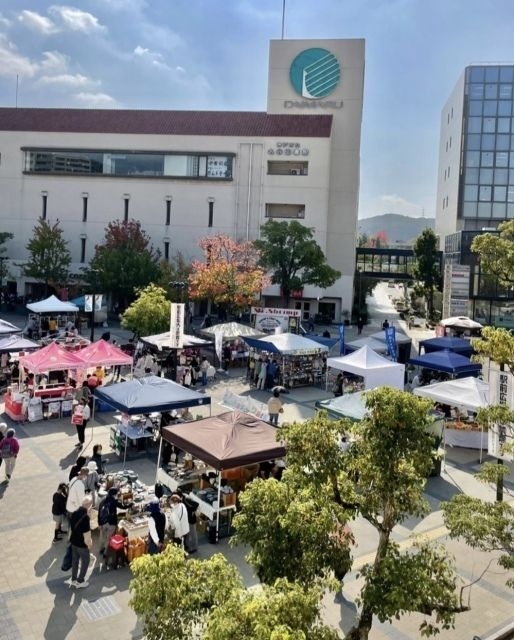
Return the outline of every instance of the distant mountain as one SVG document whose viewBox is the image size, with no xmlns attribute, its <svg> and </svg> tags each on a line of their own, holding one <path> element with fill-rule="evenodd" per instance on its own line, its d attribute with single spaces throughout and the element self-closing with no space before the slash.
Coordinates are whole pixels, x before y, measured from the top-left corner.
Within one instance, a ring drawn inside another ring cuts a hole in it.
<svg viewBox="0 0 514 640">
<path fill-rule="evenodd" d="M 398 244 L 405 245 L 410 245 L 422 232 L 426 228 L 435 229 L 435 219 L 422 217 L 414 218 L 407 216 L 390 213 L 359 220 L 358 221 L 358 234 L 365 234 L 369 236 L 375 236 L 382 231 L 386 233 L 388 245 L 394 245 Z"/>
</svg>

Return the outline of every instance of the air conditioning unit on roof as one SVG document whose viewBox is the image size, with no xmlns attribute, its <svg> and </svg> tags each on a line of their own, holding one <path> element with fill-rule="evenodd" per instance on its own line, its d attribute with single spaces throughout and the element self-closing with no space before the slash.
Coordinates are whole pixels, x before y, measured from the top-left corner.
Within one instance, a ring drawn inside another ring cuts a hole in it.
<svg viewBox="0 0 514 640">
<path fill-rule="evenodd" d="M 290 171 L 291 175 L 299 175 L 300 173 L 298 169 L 291 169 Z"/>
</svg>

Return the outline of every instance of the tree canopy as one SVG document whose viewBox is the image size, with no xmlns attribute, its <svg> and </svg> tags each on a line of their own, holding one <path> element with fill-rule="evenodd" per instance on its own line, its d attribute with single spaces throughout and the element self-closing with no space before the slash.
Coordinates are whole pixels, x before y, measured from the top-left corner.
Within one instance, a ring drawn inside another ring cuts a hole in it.
<svg viewBox="0 0 514 640">
<path fill-rule="evenodd" d="M 55 287 L 67 284 L 69 273 L 69 267 L 71 263 L 71 256 L 68 246 L 68 241 L 64 239 L 63 232 L 58 219 L 53 224 L 49 221 L 40 218 L 33 230 L 33 234 L 26 247 L 30 257 L 21 267 L 24 275 L 43 282 L 48 294 L 48 284 Z"/>
<path fill-rule="evenodd" d="M 434 308 L 434 290 L 440 287 L 441 283 L 441 274 L 439 269 L 438 248 L 438 239 L 434 231 L 426 227 L 416 240 L 413 246 L 413 250 L 416 261 L 414 267 L 414 277 L 422 283 L 424 293 L 426 297 L 429 317 L 432 317 Z"/>
<path fill-rule="evenodd" d="M 304 285 L 310 284 L 323 288 L 331 287 L 341 277 L 341 273 L 328 265 L 324 253 L 314 238 L 314 230 L 305 226 L 294 220 L 290 222 L 280 222 L 269 219 L 261 228 L 261 239 L 255 241 L 254 245 L 261 253 L 260 264 L 271 271 L 271 283 L 280 285 L 283 298 L 287 306 L 293 291 L 302 289 Z"/>
<path fill-rule="evenodd" d="M 269 284 L 269 280 L 262 268 L 258 266 L 259 254 L 251 242 L 238 243 L 228 236 L 220 234 L 202 239 L 198 243 L 204 254 L 205 261 L 194 260 L 189 278 L 189 295 L 192 300 L 210 300 L 230 311 L 242 311 L 257 300 L 262 289 Z"/>
<path fill-rule="evenodd" d="M 510 220 L 501 223 L 498 227 L 499 234 L 486 233 L 478 235 L 474 238 L 470 249 L 479 256 L 480 266 L 484 273 L 494 275 L 498 280 L 499 284 L 505 287 L 511 287 L 514 283 L 514 220 Z"/>
<path fill-rule="evenodd" d="M 126 309 L 121 318 L 121 326 L 125 329 L 131 330 L 136 336 L 146 336 L 166 332 L 170 327 L 170 302 L 164 289 L 153 284 L 151 284 L 143 289 L 137 291 L 137 299 Z"/>
<path fill-rule="evenodd" d="M 8 270 L 4 263 L 6 256 L 4 256 L 6 250 L 5 243 L 14 237 L 13 233 L 5 232 L 0 232 L 0 283 L 8 274 Z"/>
<path fill-rule="evenodd" d="M 472 344 L 476 354 L 475 359 L 481 360 L 486 356 L 498 364 L 507 366 L 511 373 L 514 374 L 514 336 L 506 329 L 487 326 L 482 329 L 480 338 L 476 338 L 472 339 Z"/>
<path fill-rule="evenodd" d="M 137 290 L 159 280 L 159 253 L 154 250 L 149 237 L 143 229 L 138 221 L 132 219 L 126 222 L 117 220 L 110 222 L 105 229 L 104 241 L 95 247 L 95 254 L 88 267 L 85 271 L 85 278 L 96 291 L 108 294 L 114 302 L 124 307 L 134 300 Z"/>
</svg>

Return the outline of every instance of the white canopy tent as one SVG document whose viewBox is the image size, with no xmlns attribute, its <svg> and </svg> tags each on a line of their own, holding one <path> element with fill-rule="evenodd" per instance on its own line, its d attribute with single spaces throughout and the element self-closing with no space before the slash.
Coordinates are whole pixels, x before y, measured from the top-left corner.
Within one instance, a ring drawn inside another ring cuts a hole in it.
<svg viewBox="0 0 514 640">
<path fill-rule="evenodd" d="M 410 337 L 401 331 L 397 330 L 395 332 L 395 340 L 397 344 L 406 344 L 412 341 Z M 382 342 L 386 342 L 385 330 L 381 330 L 383 331 L 376 332 L 367 337 L 369 337 L 378 340 Z"/>
<path fill-rule="evenodd" d="M 312 355 L 322 352 L 326 352 L 329 350 L 327 346 L 315 341 L 297 334 L 289 333 L 281 333 L 258 338 L 244 337 L 246 343 L 259 350 L 265 350 L 272 353 L 278 353 L 282 355 Z"/>
<path fill-rule="evenodd" d="M 173 344 L 169 330 L 161 334 L 156 334 L 149 336 L 141 337 L 141 341 L 155 347 L 159 350 L 166 349 L 171 349 Z M 184 348 L 190 347 L 203 346 L 211 343 L 212 342 L 192 335 L 184 334 L 183 337 L 183 344 Z"/>
<path fill-rule="evenodd" d="M 489 405 L 489 384 L 475 377 L 468 377 L 459 379 L 450 380 L 416 388 L 413 392 L 416 395 L 430 398 L 437 402 L 452 406 L 462 407 L 469 411 L 474 411 Z"/>
<path fill-rule="evenodd" d="M 55 295 L 52 295 L 46 299 L 33 303 L 26 304 L 27 309 L 32 312 L 37 314 L 54 313 L 52 314 L 76 313 L 79 311 L 79 307 L 72 303 L 59 300 Z"/>
<path fill-rule="evenodd" d="M 228 322 L 226 323 L 217 324 L 207 328 L 200 330 L 200 333 L 211 338 L 211 340 L 215 338 L 216 334 L 221 334 L 225 340 L 231 340 L 239 337 L 264 335 L 263 333 L 250 326 L 235 322 Z"/>
<path fill-rule="evenodd" d="M 375 352 L 381 354 L 386 354 L 388 350 L 387 344 L 383 341 L 378 340 L 372 337 L 365 337 L 346 343 L 345 347 L 350 349 L 351 351 L 355 351 L 359 349 L 364 346 L 368 346 L 370 348 Z"/>
<path fill-rule="evenodd" d="M 405 366 L 382 357 L 367 346 L 363 346 L 361 349 L 345 356 L 330 358 L 327 359 L 327 366 L 354 374 L 364 378 L 364 389 L 372 389 L 381 386 L 389 386 L 404 390 L 404 382 Z"/>
</svg>

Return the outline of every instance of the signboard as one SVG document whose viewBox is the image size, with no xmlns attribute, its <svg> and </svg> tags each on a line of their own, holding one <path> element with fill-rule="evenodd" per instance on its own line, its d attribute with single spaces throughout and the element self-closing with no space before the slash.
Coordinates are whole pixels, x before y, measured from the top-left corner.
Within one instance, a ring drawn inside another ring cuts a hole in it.
<svg viewBox="0 0 514 640">
<path fill-rule="evenodd" d="M 467 316 L 469 309 L 470 273 L 470 267 L 466 265 L 452 264 L 445 264 L 443 299 L 443 318 L 459 316 Z"/>
<path fill-rule="evenodd" d="M 181 303 L 171 303 L 170 322 L 170 347 L 173 349 L 179 349 L 183 348 L 184 328 L 185 304 Z"/>
<path fill-rule="evenodd" d="M 92 312 L 93 300 L 93 295 L 85 295 L 84 302 L 84 312 Z M 102 307 L 102 303 L 103 295 L 101 294 L 95 294 L 95 311 L 100 311 Z"/>
<path fill-rule="evenodd" d="M 293 309 L 251 307 L 251 314 L 255 319 L 254 324 L 254 328 L 265 333 L 288 332 L 296 332 L 301 319 L 301 310 Z"/>
<path fill-rule="evenodd" d="M 388 349 L 388 354 L 395 362 L 397 359 L 397 349 L 395 333 L 395 326 L 385 328 L 385 332 L 386 342 Z"/>
<path fill-rule="evenodd" d="M 512 409 L 514 408 L 514 388 L 513 377 L 511 373 L 505 371 L 491 370 L 489 373 L 490 395 L 490 400 L 492 405 L 505 405 Z M 508 424 L 493 424 L 489 426 L 488 435 L 488 453 L 492 456 L 510 462 L 514 461 L 514 456 L 512 452 L 504 452 L 505 445 L 512 445 L 514 442 L 514 424 L 510 423 Z"/>
</svg>

